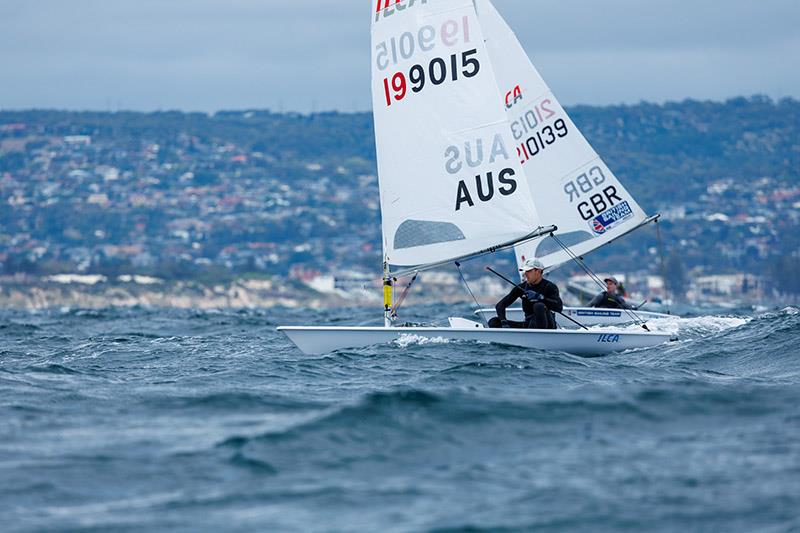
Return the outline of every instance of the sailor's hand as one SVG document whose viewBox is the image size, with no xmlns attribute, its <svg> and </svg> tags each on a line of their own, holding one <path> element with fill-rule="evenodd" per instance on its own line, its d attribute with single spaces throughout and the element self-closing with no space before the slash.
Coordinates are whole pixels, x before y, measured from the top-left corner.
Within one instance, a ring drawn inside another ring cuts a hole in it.
<svg viewBox="0 0 800 533">
<path fill-rule="evenodd" d="M 525 298 L 529 300 L 534 302 L 538 301 L 543 300 L 543 296 L 539 293 L 535 291 L 531 290 L 526 290 L 525 293 Z"/>
<path fill-rule="evenodd" d="M 509 324 L 508 320 L 501 320 L 501 328 L 510 328 L 510 324 Z"/>
</svg>

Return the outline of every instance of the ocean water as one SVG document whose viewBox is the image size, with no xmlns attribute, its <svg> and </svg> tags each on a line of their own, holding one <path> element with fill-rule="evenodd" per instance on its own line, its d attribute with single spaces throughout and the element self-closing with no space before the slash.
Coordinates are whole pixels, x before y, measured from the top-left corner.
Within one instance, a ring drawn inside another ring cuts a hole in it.
<svg viewBox="0 0 800 533">
<path fill-rule="evenodd" d="M 411 341 L 310 357 L 302 354 L 275 328 L 281 324 L 365 324 L 376 317 L 366 310 L 280 310 L 199 312 L 149 309 L 59 310 L 35 313 L 0 311 L 0 529 L 4 531 L 730 531 L 800 531 L 800 312 L 790 308 L 761 313 L 744 310 L 698 313 L 666 324 L 680 333 L 680 342 L 596 359 L 477 343 Z M 411 310 L 408 320 L 471 314 L 468 307 L 433 306 Z"/>
</svg>

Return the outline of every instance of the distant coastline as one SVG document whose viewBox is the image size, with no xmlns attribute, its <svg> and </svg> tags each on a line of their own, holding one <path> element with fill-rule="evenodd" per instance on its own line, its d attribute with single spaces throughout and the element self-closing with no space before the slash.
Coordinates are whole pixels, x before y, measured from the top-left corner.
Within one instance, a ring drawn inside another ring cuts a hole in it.
<svg viewBox="0 0 800 533">
<path fill-rule="evenodd" d="M 271 284 L 267 285 L 253 280 L 243 280 L 213 285 L 204 285 L 193 282 L 178 281 L 144 284 L 118 282 L 101 282 L 92 284 L 83 282 L 61 283 L 34 278 L 0 282 L 0 307 L 8 309 L 24 309 L 31 310 L 55 308 L 76 308 L 93 309 L 111 307 L 152 307 L 194 309 L 230 308 L 234 309 L 284 307 L 324 307 L 336 304 L 338 300 L 335 296 L 318 294 L 311 291 L 291 291 L 287 288 L 273 289 Z"/>
<path fill-rule="evenodd" d="M 68 274 L 41 278 L 29 276 L 0 277 L 0 309 L 37 310 L 65 308 L 76 309 L 99 309 L 113 307 L 143 307 L 189 309 L 220 309 L 297 308 L 328 309 L 335 307 L 371 307 L 382 310 L 380 285 L 375 279 L 375 287 L 347 291 L 337 290 L 314 290 L 312 281 L 309 285 L 290 279 L 263 280 L 259 279 L 236 279 L 224 282 L 205 284 L 194 281 L 163 281 L 138 283 L 128 276 L 112 280 L 93 275 Z M 424 285 L 417 286 L 420 290 L 409 298 L 410 302 L 427 300 L 426 295 L 436 294 L 436 300 L 445 303 L 465 302 L 469 298 L 457 285 L 436 285 L 435 293 L 425 289 Z M 489 301 L 497 296 L 497 291 L 490 291 Z"/>
<path fill-rule="evenodd" d="M 151 302 L 172 306 L 220 305 L 249 306 L 251 295 L 236 297 L 239 278 L 275 279 L 288 293 L 256 292 L 251 304 L 268 306 L 287 301 L 320 305 L 338 296 L 321 285 L 307 285 L 307 276 L 332 277 L 355 271 L 358 275 L 379 276 L 382 262 L 379 197 L 372 116 L 368 113 L 275 113 L 265 110 L 188 113 L 81 112 L 0 110 L 0 278 L 23 276 L 40 280 L 68 273 L 106 276 L 117 288 L 45 283 L 13 287 L 0 279 L 4 303 L 28 307 L 72 300 L 94 304 L 97 292 L 107 291 L 111 302 Z M 754 97 L 715 102 L 687 101 L 663 104 L 569 108 L 574 121 L 648 214 L 661 213 L 660 238 L 652 225 L 595 252 L 587 260 L 592 269 L 641 276 L 666 274 L 668 286 L 679 292 L 705 278 L 746 274 L 759 276 L 758 291 L 800 295 L 800 100 Z M 147 287 L 117 279 L 136 275 L 163 278 L 163 285 Z M 492 256 L 494 266 L 509 273 L 514 269 L 512 253 Z M 482 264 L 464 265 L 467 278 L 481 275 Z M 716 291 L 714 278 L 698 294 Z M 737 297 L 752 299 L 750 283 Z M 580 272 L 566 265 L 564 276 Z M 227 285 L 222 295 L 213 288 Z"/>
<path fill-rule="evenodd" d="M 370 279 L 358 284 L 323 274 L 304 280 L 284 278 L 262 279 L 239 278 L 226 281 L 205 283 L 185 280 L 160 280 L 143 276 L 123 276 L 110 280 L 98 275 L 64 274 L 44 277 L 24 276 L 0 276 L 0 309 L 15 310 L 80 309 L 124 308 L 131 307 L 189 309 L 255 309 L 288 308 L 326 309 L 339 308 L 367 308 L 382 309 L 380 279 Z M 761 285 L 762 278 L 750 277 L 751 288 L 742 294 L 742 280 L 732 275 L 705 276 L 693 281 L 684 301 L 694 305 L 716 304 L 723 306 L 781 307 L 800 304 L 798 295 L 777 292 Z M 457 276 L 437 271 L 417 283 L 409 294 L 406 306 L 427 304 L 433 302 L 448 304 L 473 303 Z M 492 307 L 505 292 L 505 287 L 496 283 L 492 278 L 470 279 L 470 284 L 481 306 Z M 572 289 L 582 281 L 578 275 L 567 278 L 558 275 L 554 278 L 567 305 L 584 304 Z M 659 301 L 659 289 L 647 288 L 645 279 L 633 277 L 631 301 Z M 658 279 L 651 276 L 649 281 L 658 283 Z"/>
</svg>

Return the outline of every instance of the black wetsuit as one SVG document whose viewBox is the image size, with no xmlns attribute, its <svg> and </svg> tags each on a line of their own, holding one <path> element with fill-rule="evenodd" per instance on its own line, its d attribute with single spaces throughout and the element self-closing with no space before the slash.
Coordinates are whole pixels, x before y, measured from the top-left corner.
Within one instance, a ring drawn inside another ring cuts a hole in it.
<svg viewBox="0 0 800 533">
<path fill-rule="evenodd" d="M 589 307 L 602 308 L 627 309 L 632 309 L 632 307 L 625 301 L 623 297 L 616 294 L 611 294 L 604 290 L 603 292 L 594 297 L 589 304 Z"/>
<path fill-rule="evenodd" d="M 511 290 L 496 306 L 497 317 L 490 319 L 489 327 L 501 327 L 505 320 L 510 328 L 557 329 L 553 312 L 561 312 L 563 308 L 563 303 L 560 297 L 558 287 L 548 280 L 543 279 L 534 285 L 529 285 L 526 281 L 521 283 Z M 522 299 L 522 306 L 525 317 L 525 322 L 506 321 L 506 309 L 521 297 Z M 533 300 L 526 296 L 526 291 L 533 291 L 541 295 L 541 299 Z"/>
</svg>

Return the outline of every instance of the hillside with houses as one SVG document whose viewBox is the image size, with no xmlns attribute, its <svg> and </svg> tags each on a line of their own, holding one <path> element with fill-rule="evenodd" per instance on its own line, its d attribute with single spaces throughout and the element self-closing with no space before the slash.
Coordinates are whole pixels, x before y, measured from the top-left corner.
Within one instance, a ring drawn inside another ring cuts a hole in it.
<svg viewBox="0 0 800 533">
<path fill-rule="evenodd" d="M 371 114 L 324 113 L 308 115 L 252 110 L 208 114 L 172 112 L 146 113 L 117 112 L 0 111 L 0 301 L 10 306 L 94 305 L 105 300 L 120 305 L 166 305 L 259 306 L 370 300 L 381 263 L 380 211 Z M 663 293 L 659 279 L 663 272 L 674 298 L 696 300 L 789 301 L 800 292 L 800 101 L 751 97 L 718 102 L 685 101 L 674 104 L 568 108 L 577 125 L 647 212 L 662 213 L 660 242 L 654 227 L 643 228 L 586 258 L 592 268 L 629 277 L 641 295 Z M 439 286 L 456 300 L 465 294 L 450 272 L 442 272 Z M 508 272 L 514 267 L 511 254 L 498 254 L 488 260 Z M 465 264 L 467 274 L 479 283 L 485 261 Z M 553 275 L 565 281 L 580 271 L 569 264 Z M 486 295 L 503 290 L 484 279 Z"/>
</svg>

